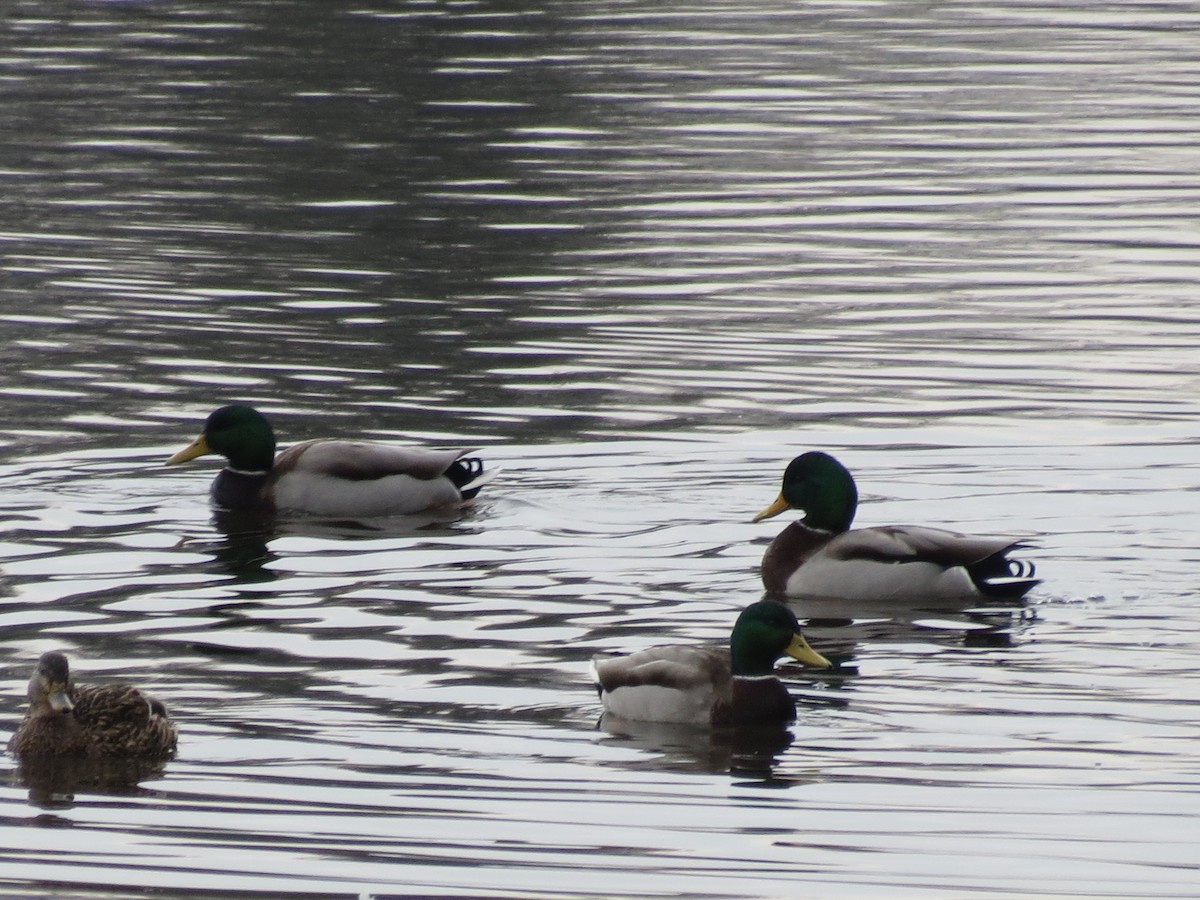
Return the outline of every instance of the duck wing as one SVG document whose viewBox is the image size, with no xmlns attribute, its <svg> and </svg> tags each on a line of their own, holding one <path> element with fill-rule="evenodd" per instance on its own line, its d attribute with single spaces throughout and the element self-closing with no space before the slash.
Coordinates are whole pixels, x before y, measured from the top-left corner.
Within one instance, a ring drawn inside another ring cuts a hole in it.
<svg viewBox="0 0 1200 900">
<path fill-rule="evenodd" d="M 627 655 L 599 655 L 593 658 L 593 673 L 599 691 L 610 693 L 622 688 L 653 686 L 685 691 L 701 687 L 727 685 L 731 679 L 731 664 L 728 650 L 724 648 L 699 646 L 668 645 L 650 648 Z"/>
<path fill-rule="evenodd" d="M 423 480 L 430 480 L 443 476 L 452 465 L 468 451 L 460 449 L 437 450 L 396 446 L 386 444 L 335 439 L 318 439 L 297 444 L 280 453 L 275 460 L 272 473 L 278 478 L 291 472 L 323 475 L 353 481 L 368 481 L 395 475 L 404 475 Z"/>
<path fill-rule="evenodd" d="M 856 529 L 836 535 L 824 546 L 824 552 L 832 558 L 843 560 L 868 560 L 880 562 L 929 561 L 948 568 L 956 566 L 969 567 L 995 556 L 1003 556 L 1011 550 L 1027 545 L 1028 541 L 1006 537 L 982 537 L 966 535 L 948 530 L 922 526 L 895 525 Z"/>
<path fill-rule="evenodd" d="M 98 686 L 78 686 L 73 689 L 74 715 L 87 738 L 90 752 L 100 755 L 123 756 L 165 756 L 175 751 L 177 737 L 175 724 L 171 721 L 163 703 L 130 685 L 117 684 Z"/>
</svg>

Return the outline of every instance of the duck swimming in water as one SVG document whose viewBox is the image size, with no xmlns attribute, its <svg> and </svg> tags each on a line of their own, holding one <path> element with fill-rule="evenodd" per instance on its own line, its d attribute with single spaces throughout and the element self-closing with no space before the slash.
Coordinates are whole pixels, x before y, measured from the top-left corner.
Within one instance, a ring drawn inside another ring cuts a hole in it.
<svg viewBox="0 0 1200 900">
<path fill-rule="evenodd" d="M 8 751 L 16 756 L 40 755 L 107 757 L 165 758 L 174 754 L 177 744 L 177 727 L 162 703 L 127 684 L 88 686 L 75 685 L 72 681 L 66 656 L 57 650 L 42 654 L 28 687 L 29 709 L 8 744 Z"/>
<path fill-rule="evenodd" d="M 771 543 L 764 554 L 760 573 L 767 593 L 776 595 L 854 600 L 1018 599 L 1039 583 L 1032 564 L 1010 558 L 1010 553 L 1029 544 L 1026 540 L 1003 537 L 978 537 L 926 526 L 897 525 L 850 529 L 857 509 L 858 493 L 852 474 L 831 455 L 813 450 L 794 459 L 786 469 L 779 498 L 754 518 L 755 523 L 793 508 L 805 511 L 803 519 L 790 523 Z"/>
<path fill-rule="evenodd" d="M 795 702 L 773 671 L 776 661 L 785 654 L 816 668 L 831 668 L 831 663 L 809 646 L 792 611 L 775 600 L 763 600 L 745 608 L 735 622 L 728 647 L 696 645 L 669 645 L 650 648 L 627 655 L 598 654 L 592 661 L 593 677 L 603 706 L 608 714 L 635 721 L 688 724 L 718 727 L 783 724 L 795 720 Z"/>
<path fill-rule="evenodd" d="M 166 460 L 168 464 L 182 463 L 212 452 L 224 456 L 229 464 L 216 476 L 210 491 L 213 503 L 221 509 L 264 512 L 291 511 L 330 517 L 364 518 L 417 513 L 436 508 L 460 505 L 474 497 L 493 474 L 485 474 L 482 461 L 462 450 L 435 450 L 338 439 L 316 439 L 293 445 L 276 456 L 275 434 L 266 418 L 251 406 L 237 404 L 221 407 L 209 416 L 200 435 L 187 447 Z"/>
</svg>

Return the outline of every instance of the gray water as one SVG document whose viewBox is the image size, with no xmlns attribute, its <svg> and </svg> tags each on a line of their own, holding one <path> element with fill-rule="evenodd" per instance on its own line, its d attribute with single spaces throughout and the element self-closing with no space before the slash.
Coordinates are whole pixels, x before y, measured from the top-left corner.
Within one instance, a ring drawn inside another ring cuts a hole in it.
<svg viewBox="0 0 1200 900">
<path fill-rule="evenodd" d="M 1200 889 L 1196 567 L 1200 357 L 1200 11 L 1188 4 L 738 3 L 544 2 L 521 9 L 478 3 L 13 3 L 0 14 L 0 487 L 0 732 L 17 726 L 32 663 L 45 648 L 66 648 L 82 681 L 133 680 L 165 700 L 181 725 L 179 758 L 130 780 L 71 776 L 47 786 L 2 758 L 0 890 L 9 895 L 619 896 L 1195 896 Z M 845 660 L 832 675 L 780 669 L 801 708 L 797 724 L 769 740 L 602 726 L 586 663 L 592 652 L 725 637 L 736 610 L 760 596 L 756 564 L 780 521 L 751 524 L 792 456 L 811 447 L 835 452 L 858 476 L 862 525 L 912 521 L 972 532 L 1036 535 L 1040 585 L 1021 606 L 796 605 L 815 647 Z M 326 434 L 475 448 L 504 471 L 468 512 L 357 523 L 284 521 L 268 532 L 228 529 L 206 506 L 215 463 L 163 468 L 214 407 L 236 399 L 262 407 L 285 443 Z"/>
</svg>

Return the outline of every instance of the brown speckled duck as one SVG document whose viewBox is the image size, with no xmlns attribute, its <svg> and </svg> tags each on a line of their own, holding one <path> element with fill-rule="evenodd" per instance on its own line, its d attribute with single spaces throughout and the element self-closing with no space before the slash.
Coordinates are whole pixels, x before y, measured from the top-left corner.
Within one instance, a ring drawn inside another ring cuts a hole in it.
<svg viewBox="0 0 1200 900">
<path fill-rule="evenodd" d="M 775 725 L 794 721 L 796 714 L 794 701 L 774 672 L 775 662 L 784 654 L 816 668 L 831 668 L 831 663 L 812 649 L 802 635 L 796 617 L 785 605 L 768 599 L 745 608 L 735 622 L 728 646 L 661 645 L 626 655 L 599 654 L 592 659 L 592 675 L 606 713 L 633 721 L 689 724 L 716 727 Z"/>
<path fill-rule="evenodd" d="M 29 709 L 8 744 L 8 751 L 16 756 L 48 755 L 163 759 L 174 754 L 177 744 L 177 728 L 161 702 L 126 684 L 79 686 L 72 684 L 67 657 L 56 650 L 42 655 L 28 688 Z"/>
<path fill-rule="evenodd" d="M 275 456 L 275 436 L 267 419 L 250 405 L 234 404 L 213 411 L 194 443 L 167 459 L 168 464 L 181 463 L 212 452 L 227 458 L 229 464 L 217 475 L 211 487 L 212 502 L 221 509 L 264 512 L 287 511 L 334 517 L 363 518 L 408 514 L 457 505 L 473 498 L 492 475 L 484 474 L 482 461 L 461 450 L 434 450 L 338 439 L 317 439 L 296 444 Z"/>
<path fill-rule="evenodd" d="M 925 526 L 897 525 L 851 529 L 859 496 L 851 473 L 829 454 L 813 450 L 794 459 L 787 467 L 778 499 L 754 518 L 755 523 L 792 508 L 805 511 L 804 518 L 791 524 L 773 540 L 764 554 L 761 571 L 764 586 L 769 594 L 803 597 L 857 600 L 1018 599 L 1039 583 L 1031 563 L 1009 558 L 1009 552 L 1027 545 L 1026 541 L 1009 537 L 977 537 Z"/>
</svg>

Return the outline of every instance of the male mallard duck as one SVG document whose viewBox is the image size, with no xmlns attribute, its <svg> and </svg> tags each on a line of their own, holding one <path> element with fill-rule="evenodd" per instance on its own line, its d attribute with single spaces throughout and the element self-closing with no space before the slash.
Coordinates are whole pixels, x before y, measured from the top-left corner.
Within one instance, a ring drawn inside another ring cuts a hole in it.
<svg viewBox="0 0 1200 900">
<path fill-rule="evenodd" d="M 850 529 L 857 507 L 857 490 L 851 473 L 830 455 L 815 451 L 798 456 L 787 467 L 778 499 L 754 518 L 755 523 L 794 507 L 805 512 L 804 519 L 792 523 L 774 539 L 765 552 L 760 573 L 768 594 L 856 600 L 907 600 L 987 598 L 1017 600 L 1037 584 L 1033 564 L 1008 558 L 1008 552 L 1027 545 L 1027 540 L 969 536 L 942 529 L 903 525 Z"/>
<path fill-rule="evenodd" d="M 161 702 L 142 693 L 131 685 L 78 686 L 71 683 L 67 658 L 61 652 L 51 651 L 42 655 L 28 687 L 29 709 L 8 744 L 8 751 L 15 755 L 70 755 L 108 757 L 164 758 L 174 754 L 177 742 L 177 729 Z"/>
<path fill-rule="evenodd" d="M 360 518 L 415 513 L 443 506 L 455 505 L 474 497 L 491 476 L 484 476 L 482 461 L 459 450 L 432 450 L 336 439 L 316 439 L 297 444 L 275 456 L 275 433 L 264 416 L 248 405 L 223 406 L 208 417 L 202 432 L 193 443 L 167 460 L 168 464 L 181 463 L 211 452 L 226 456 L 229 464 L 217 475 L 210 489 L 213 503 L 224 509 L 265 511 L 290 510 L 317 515 Z"/>
<path fill-rule="evenodd" d="M 791 610 L 777 601 L 764 600 L 747 607 L 739 616 L 732 631 L 729 648 L 710 646 L 672 645 L 650 648 L 627 655 L 596 655 L 592 661 L 592 674 L 605 710 L 612 715 L 636 721 L 700 724 L 716 727 L 781 724 L 795 720 L 795 702 L 774 673 L 775 662 L 785 654 L 815 668 L 829 668 L 832 664 L 808 645 Z"/>
</svg>

